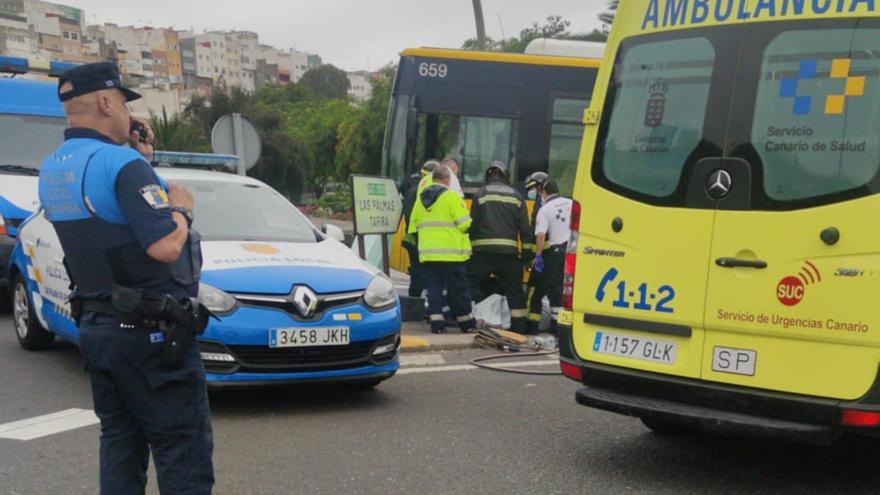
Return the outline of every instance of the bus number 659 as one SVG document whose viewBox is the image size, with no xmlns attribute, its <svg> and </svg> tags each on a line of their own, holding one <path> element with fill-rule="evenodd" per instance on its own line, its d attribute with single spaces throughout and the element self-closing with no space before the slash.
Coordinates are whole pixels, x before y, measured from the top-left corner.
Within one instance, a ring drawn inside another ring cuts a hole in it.
<svg viewBox="0 0 880 495">
<path fill-rule="evenodd" d="M 446 64 L 440 63 L 430 63 L 424 62 L 419 65 L 419 75 L 422 77 L 439 78 L 443 78 L 447 77 L 448 73 L 448 68 Z"/>
</svg>

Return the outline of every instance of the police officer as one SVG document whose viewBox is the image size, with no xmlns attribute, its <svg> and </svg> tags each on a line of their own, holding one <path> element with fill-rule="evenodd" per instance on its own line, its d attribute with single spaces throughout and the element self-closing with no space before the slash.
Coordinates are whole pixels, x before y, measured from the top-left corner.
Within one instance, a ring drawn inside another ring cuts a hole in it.
<svg viewBox="0 0 880 495">
<path fill-rule="evenodd" d="M 480 289 L 485 280 L 494 274 L 500 289 L 506 297 L 511 313 L 511 331 L 526 333 L 528 329 L 526 302 L 522 286 L 523 261 L 520 257 L 519 243 L 530 247 L 532 240 L 526 204 L 523 198 L 507 181 L 507 166 L 502 162 L 493 160 L 486 172 L 486 184 L 473 198 L 471 215 L 473 219 L 471 238 L 474 254 L 468 266 L 470 286 L 477 301 L 482 300 L 484 295 Z"/>
<path fill-rule="evenodd" d="M 210 494 L 214 482 L 212 459 L 213 444 L 205 377 L 195 334 L 207 322 L 193 298 L 197 295 L 201 255 L 197 232 L 191 231 L 193 200 L 186 188 L 161 181 L 146 160 L 152 155 L 152 132 L 144 122 L 132 118 L 125 104 L 141 96 L 123 86 L 115 63 L 98 63 L 75 67 L 60 76 L 58 94 L 69 120 L 64 143 L 42 163 L 39 182 L 40 201 L 58 235 L 73 286 L 72 309 L 80 327 L 80 348 L 90 375 L 95 411 L 101 421 L 100 458 L 100 492 L 107 495 L 144 493 L 149 453 L 153 452 L 160 494 Z"/>
<path fill-rule="evenodd" d="M 558 315 L 562 308 L 562 290 L 564 271 L 564 264 L 566 249 L 570 236 L 570 221 L 572 200 L 559 195 L 559 187 L 553 179 L 549 179 L 543 184 L 541 192 L 544 202 L 537 215 L 535 232 L 537 237 L 536 244 L 536 255 L 533 270 L 542 275 L 541 285 L 545 288 L 551 306 L 551 333 L 557 335 Z"/>
<path fill-rule="evenodd" d="M 462 333 L 468 333 L 476 327 L 476 321 L 473 316 L 466 274 L 466 263 L 471 254 L 471 247 L 467 232 L 471 225 L 471 218 L 462 198 L 450 188 L 452 174 L 449 168 L 439 164 L 432 173 L 432 184 L 422 191 L 413 211 L 408 232 L 418 234 L 419 256 L 428 293 L 429 319 L 432 333 L 445 333 L 446 324 L 443 312 L 443 289 L 448 287 L 448 302 Z"/>
</svg>

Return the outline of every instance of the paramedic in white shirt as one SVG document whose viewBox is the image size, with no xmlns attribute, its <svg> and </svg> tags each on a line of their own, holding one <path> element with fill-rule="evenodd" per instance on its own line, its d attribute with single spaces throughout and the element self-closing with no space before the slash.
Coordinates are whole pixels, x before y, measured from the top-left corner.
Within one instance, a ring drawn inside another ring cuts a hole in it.
<svg viewBox="0 0 880 495">
<path fill-rule="evenodd" d="M 533 270 L 541 275 L 540 282 L 545 289 L 550 303 L 552 320 L 551 325 L 551 333 L 557 335 L 558 315 L 562 308 L 562 294 L 564 263 L 567 244 L 570 237 L 570 219 L 572 200 L 568 198 L 560 196 L 558 184 L 552 179 L 548 179 L 543 185 L 541 193 L 544 203 L 537 215 L 535 231 L 536 237 L 536 254 Z"/>
</svg>

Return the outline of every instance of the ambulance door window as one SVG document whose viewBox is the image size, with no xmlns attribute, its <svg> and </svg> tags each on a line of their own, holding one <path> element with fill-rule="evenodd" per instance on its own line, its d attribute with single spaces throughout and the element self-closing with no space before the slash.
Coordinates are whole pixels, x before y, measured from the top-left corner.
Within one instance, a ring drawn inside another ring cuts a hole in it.
<svg viewBox="0 0 880 495">
<path fill-rule="evenodd" d="M 880 35 L 880 29 L 853 27 L 854 28 L 794 30 L 783 32 L 771 41 L 764 52 L 757 92 L 751 139 L 762 164 L 763 194 L 768 200 L 764 207 L 774 209 L 787 203 L 812 199 L 814 204 L 838 201 L 835 195 L 847 191 L 852 192 L 877 181 L 880 164 Z"/>
<path fill-rule="evenodd" d="M 604 143 L 599 141 L 601 165 L 594 167 L 594 178 L 598 174 L 599 183 L 607 182 L 624 189 L 651 198 L 665 198 L 673 195 L 679 187 L 686 162 L 701 143 L 716 59 L 715 47 L 708 39 L 699 37 L 640 43 L 623 50 L 616 64 L 605 108 Z"/>
</svg>

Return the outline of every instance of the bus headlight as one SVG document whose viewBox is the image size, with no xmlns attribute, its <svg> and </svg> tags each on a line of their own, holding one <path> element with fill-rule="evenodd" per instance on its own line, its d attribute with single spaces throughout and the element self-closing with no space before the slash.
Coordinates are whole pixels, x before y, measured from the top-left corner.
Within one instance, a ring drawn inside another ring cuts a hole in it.
<svg viewBox="0 0 880 495">
<path fill-rule="evenodd" d="M 235 298 L 226 292 L 207 284 L 200 284 L 198 298 L 201 304 L 216 314 L 223 314 L 232 312 L 237 306 L 237 302 Z"/>
<path fill-rule="evenodd" d="M 375 309 L 385 308 L 391 306 L 396 303 L 397 297 L 397 292 L 391 280 L 385 275 L 380 273 L 374 276 L 367 286 L 364 296 L 364 300 L 368 307 Z"/>
</svg>

